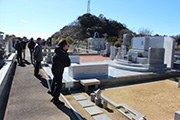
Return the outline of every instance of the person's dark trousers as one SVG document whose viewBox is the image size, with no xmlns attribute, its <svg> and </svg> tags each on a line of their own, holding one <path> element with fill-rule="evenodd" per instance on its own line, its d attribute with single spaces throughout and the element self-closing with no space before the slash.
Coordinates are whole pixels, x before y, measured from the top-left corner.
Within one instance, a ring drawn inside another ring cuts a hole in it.
<svg viewBox="0 0 180 120">
<path fill-rule="evenodd" d="M 17 60 L 19 64 L 22 64 L 22 51 L 17 51 Z"/>
<path fill-rule="evenodd" d="M 37 76 L 39 75 L 39 70 L 41 66 L 41 61 L 35 61 L 35 64 L 34 75 Z"/>
<path fill-rule="evenodd" d="M 53 97 L 54 101 L 58 101 L 59 100 L 60 92 L 62 88 L 62 75 L 63 73 L 62 72 L 58 73 L 59 72 L 53 72 L 54 77 L 53 80 L 53 81 L 51 85 L 51 91 L 54 97 L 54 99 Z"/>
<path fill-rule="evenodd" d="M 33 62 L 33 55 L 32 57 L 33 53 L 33 49 L 29 49 L 30 53 L 31 61 L 32 64 Z"/>
</svg>

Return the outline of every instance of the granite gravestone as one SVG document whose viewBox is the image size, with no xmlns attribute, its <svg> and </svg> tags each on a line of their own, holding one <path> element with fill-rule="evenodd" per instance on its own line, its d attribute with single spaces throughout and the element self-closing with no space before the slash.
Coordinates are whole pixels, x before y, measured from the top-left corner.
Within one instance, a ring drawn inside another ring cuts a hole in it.
<svg viewBox="0 0 180 120">
<path fill-rule="evenodd" d="M 2 44 L 0 44 L 0 68 L 4 65 L 5 61 L 4 60 L 4 53 L 5 55 L 4 46 L 3 48 Z"/>
<path fill-rule="evenodd" d="M 51 50 L 51 46 L 49 46 L 48 49 L 48 53 L 46 57 L 46 62 L 48 63 L 52 63 L 52 57 Z"/>
<path fill-rule="evenodd" d="M 132 39 L 132 50 L 131 48 L 128 52 L 129 55 L 133 55 L 135 53 L 139 53 L 140 57 L 145 57 L 147 58 L 148 56 L 149 48 L 163 48 L 165 49 L 164 56 L 164 64 L 167 64 L 168 69 L 169 68 L 173 68 L 174 56 L 175 40 L 173 38 L 169 37 L 136 37 Z"/>
<path fill-rule="evenodd" d="M 116 51 L 116 47 L 115 46 L 111 46 L 110 49 L 110 59 L 113 60 L 114 60 Z"/>
</svg>

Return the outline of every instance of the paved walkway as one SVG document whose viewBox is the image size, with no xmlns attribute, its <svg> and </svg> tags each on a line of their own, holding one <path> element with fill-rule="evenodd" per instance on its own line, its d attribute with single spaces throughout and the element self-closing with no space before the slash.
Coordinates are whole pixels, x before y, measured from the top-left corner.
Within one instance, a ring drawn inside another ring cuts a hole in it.
<svg viewBox="0 0 180 120">
<path fill-rule="evenodd" d="M 61 106 L 55 105 L 49 101 L 53 98 L 47 93 L 46 82 L 46 80 L 42 78 L 41 79 L 37 79 L 33 74 L 33 69 L 34 71 L 33 65 L 27 63 L 25 67 L 21 67 L 17 65 L 16 70 L 11 89 L 8 103 L 4 119 L 7 120 L 59 120 L 77 120 L 76 118 L 70 109 L 66 106 L 60 105 Z M 28 54 L 27 60 L 29 61 L 29 50 L 26 50 L 26 55 Z"/>
</svg>

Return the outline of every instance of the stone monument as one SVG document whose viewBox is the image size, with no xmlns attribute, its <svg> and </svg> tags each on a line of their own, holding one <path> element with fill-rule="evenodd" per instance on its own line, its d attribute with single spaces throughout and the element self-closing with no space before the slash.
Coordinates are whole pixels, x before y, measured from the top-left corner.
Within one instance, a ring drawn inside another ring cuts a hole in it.
<svg viewBox="0 0 180 120">
<path fill-rule="evenodd" d="M 113 60 L 114 60 L 116 51 L 116 47 L 115 46 L 111 46 L 110 49 L 110 59 Z"/>
<path fill-rule="evenodd" d="M 52 38 L 52 44 L 50 45 L 55 46 L 56 46 L 55 39 L 56 38 Z"/>
<path fill-rule="evenodd" d="M 134 37 L 132 40 L 132 44 L 131 49 L 127 52 L 126 50 L 126 45 L 128 45 L 128 41 L 127 43 L 126 40 L 123 40 L 123 44 L 127 44 L 124 46 L 122 46 L 122 55 L 121 60 L 126 60 L 129 62 L 140 64 L 143 64 L 143 66 L 151 68 L 152 67 L 148 66 L 150 60 L 154 59 L 154 55 L 156 55 L 157 56 L 159 60 L 158 61 L 161 59 L 163 60 L 163 65 L 161 60 L 161 65 L 159 64 L 162 68 L 163 69 L 164 69 L 164 65 L 166 64 L 168 68 L 173 68 L 174 56 L 175 41 L 173 38 L 169 37 Z M 159 57 L 157 54 L 158 52 L 160 55 Z M 163 48 L 164 50 L 164 51 L 161 49 L 158 48 Z M 157 64 L 156 62 L 156 66 L 158 66 L 158 62 Z M 127 53 L 126 55 L 126 51 Z M 158 68 L 160 68 L 159 66 Z M 151 48 L 153 49 L 150 49 Z M 164 56 L 161 56 L 162 55 Z"/>
<path fill-rule="evenodd" d="M 123 43 L 121 47 L 121 56 L 119 57 L 124 58 L 126 58 L 127 54 L 127 47 L 129 46 L 130 42 L 130 35 L 128 34 L 124 34 L 123 37 Z"/>
<path fill-rule="evenodd" d="M 100 33 L 96 32 L 95 31 L 94 36 L 93 38 L 88 38 L 88 49 L 90 49 L 98 51 L 104 50 L 104 45 L 105 39 L 103 38 L 99 38 L 99 34 Z"/>
<path fill-rule="evenodd" d="M 0 68 L 4 65 L 5 61 L 4 60 L 4 53 L 5 55 L 4 46 L 3 48 L 2 44 L 0 44 Z"/>
<path fill-rule="evenodd" d="M 100 105 L 101 103 L 101 99 L 102 101 L 101 96 L 101 90 L 99 89 L 95 92 L 96 96 L 95 99 L 95 103 L 96 105 Z"/>
<path fill-rule="evenodd" d="M 51 46 L 49 46 L 48 49 L 48 53 L 46 57 L 46 62 L 48 63 L 52 63 L 52 57 L 51 50 Z"/>
<path fill-rule="evenodd" d="M 106 42 L 106 49 L 101 51 L 101 55 L 107 57 L 109 57 L 110 53 L 110 43 L 108 42 Z"/>
<path fill-rule="evenodd" d="M 13 53 L 13 36 L 6 35 L 5 40 L 7 42 L 6 47 L 6 51 L 9 53 Z"/>
<path fill-rule="evenodd" d="M 120 59 L 121 57 L 121 47 L 116 48 L 118 49 L 116 56 L 116 59 Z"/>
<path fill-rule="evenodd" d="M 45 45 L 44 48 L 44 52 L 43 53 L 45 57 L 47 54 L 47 45 Z"/>
</svg>

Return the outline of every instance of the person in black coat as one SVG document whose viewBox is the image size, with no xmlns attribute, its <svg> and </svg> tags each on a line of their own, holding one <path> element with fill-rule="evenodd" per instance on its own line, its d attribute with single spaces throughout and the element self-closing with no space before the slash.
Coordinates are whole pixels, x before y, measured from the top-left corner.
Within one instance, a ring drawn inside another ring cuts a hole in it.
<svg viewBox="0 0 180 120">
<path fill-rule="evenodd" d="M 35 43 L 33 38 L 31 38 L 29 43 L 28 46 L 30 52 L 31 62 L 33 65 L 33 57 L 32 57 L 35 45 L 37 44 Z"/>
<path fill-rule="evenodd" d="M 70 66 L 71 63 L 70 60 L 69 56 L 67 52 L 68 48 L 68 42 L 65 40 L 61 40 L 58 44 L 58 45 L 55 49 L 55 55 L 53 57 L 52 72 L 54 76 L 53 81 L 51 85 L 51 92 L 48 92 L 53 95 L 53 97 L 52 101 L 56 104 L 65 104 L 59 100 L 60 93 L 62 86 L 62 80 L 63 76 L 64 68 Z"/>
<path fill-rule="evenodd" d="M 21 65 L 23 64 L 22 59 L 22 47 L 19 39 L 15 45 L 15 49 L 17 50 L 17 60 L 20 66 Z"/>
</svg>

